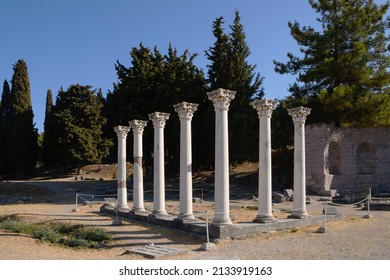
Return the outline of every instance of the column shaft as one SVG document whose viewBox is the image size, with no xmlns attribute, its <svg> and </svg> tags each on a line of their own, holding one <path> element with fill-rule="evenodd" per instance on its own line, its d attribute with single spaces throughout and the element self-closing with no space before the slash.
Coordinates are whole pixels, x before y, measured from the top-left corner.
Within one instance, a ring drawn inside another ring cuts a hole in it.
<svg viewBox="0 0 390 280">
<path fill-rule="evenodd" d="M 129 123 L 133 130 L 133 137 L 134 141 L 133 152 L 134 161 L 133 166 L 133 206 L 132 211 L 135 213 L 145 212 L 144 203 L 143 177 L 142 159 L 143 155 L 142 148 L 142 135 L 144 128 L 147 124 L 147 121 L 134 120 Z"/>
<path fill-rule="evenodd" d="M 192 166 L 191 143 L 191 125 L 190 120 L 181 120 L 180 151 L 180 208 L 179 219 L 194 219 L 192 205 Z"/>
<path fill-rule="evenodd" d="M 269 220 L 273 220 L 272 209 L 272 177 L 271 173 L 272 169 L 271 158 L 271 148 L 270 119 L 263 116 L 260 120 L 259 155 L 259 179 L 258 212 L 257 216 L 256 221 L 261 222 L 265 222 Z"/>
<path fill-rule="evenodd" d="M 257 110 L 259 118 L 259 177 L 258 188 L 259 192 L 258 197 L 258 211 L 255 222 L 265 223 L 274 222 L 275 220 L 272 214 L 272 177 L 271 142 L 271 120 L 272 112 L 276 107 L 276 102 L 268 99 L 261 99 L 263 100 L 258 100 L 252 103 L 252 106 Z"/>
<path fill-rule="evenodd" d="M 296 107 L 298 108 L 289 109 L 288 112 L 293 119 L 294 125 L 294 198 L 293 209 L 292 213 L 290 217 L 295 218 L 307 218 L 308 214 L 306 210 L 306 173 L 305 169 L 306 165 L 305 154 L 305 121 L 311 110 L 310 108 L 300 107 Z"/>
<path fill-rule="evenodd" d="M 165 113 L 156 112 L 148 116 L 153 121 L 154 129 L 154 179 L 153 177 L 154 187 L 153 199 L 154 204 L 153 215 L 158 216 L 164 216 L 168 215 L 166 211 L 165 202 L 165 175 L 164 152 L 164 128 L 166 120 L 169 118 L 169 114 Z"/>
<path fill-rule="evenodd" d="M 193 115 L 193 113 L 197 110 L 198 104 L 195 104 L 186 102 L 182 102 L 173 106 L 178 115 L 180 119 L 180 207 L 179 214 L 177 219 L 182 221 L 189 220 L 194 220 L 192 201 L 192 151 L 191 128 L 191 122 Z"/>
<path fill-rule="evenodd" d="M 162 214 L 167 214 L 165 207 L 165 175 L 164 152 L 164 141 L 163 128 L 156 128 L 154 132 L 155 141 L 154 146 L 154 208 L 153 213 L 161 215 Z"/>
<path fill-rule="evenodd" d="M 118 166 L 117 185 L 118 185 L 117 189 L 117 193 L 118 209 L 122 211 L 128 211 L 129 209 L 127 201 L 126 168 L 126 144 L 127 134 L 130 130 L 130 127 L 118 126 L 114 128 L 114 129 L 117 134 L 118 138 Z"/>
<path fill-rule="evenodd" d="M 305 131 L 303 123 L 299 123 L 294 125 L 294 185 L 294 196 L 293 211 L 292 215 L 299 218 L 303 218 L 308 215 L 306 209 L 306 185 L 305 154 L 305 142 L 304 135 Z"/>
<path fill-rule="evenodd" d="M 220 89 L 207 93 L 209 99 L 213 101 L 216 114 L 215 127 L 215 205 L 215 211 L 214 218 L 212 223 L 216 225 L 223 224 L 231 224 L 229 209 L 229 157 L 228 134 L 228 109 L 231 101 L 235 96 L 235 92 L 219 88 Z"/>
<path fill-rule="evenodd" d="M 229 188 L 230 184 L 229 179 L 229 159 L 228 136 L 228 114 L 227 110 L 217 110 L 216 113 L 216 128 L 215 151 L 215 213 L 213 223 L 231 223 L 229 209 Z"/>
</svg>

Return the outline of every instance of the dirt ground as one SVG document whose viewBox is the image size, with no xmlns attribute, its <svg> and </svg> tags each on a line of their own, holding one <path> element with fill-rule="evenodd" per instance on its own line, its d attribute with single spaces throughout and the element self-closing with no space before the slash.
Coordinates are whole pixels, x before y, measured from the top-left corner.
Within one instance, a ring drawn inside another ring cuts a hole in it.
<svg viewBox="0 0 390 280">
<path fill-rule="evenodd" d="M 368 219 L 361 218 L 368 212 L 354 206 L 338 207 L 337 211 L 342 214 L 342 218 L 326 223 L 326 233 L 316 233 L 319 226 L 291 229 L 259 234 L 251 237 L 220 240 L 215 241 L 217 247 L 215 251 L 206 252 L 200 250 L 201 244 L 205 242 L 204 238 L 173 230 L 136 222 L 124 221 L 122 226 L 112 226 L 113 218 L 99 214 L 100 203 L 96 201 L 115 192 L 116 184 L 114 180 L 91 180 L 76 180 L 73 176 L 69 178 L 22 181 L 0 182 L 0 210 L 0 215 L 16 215 L 30 222 L 49 222 L 80 223 L 102 228 L 114 234 L 114 241 L 99 249 L 71 249 L 38 241 L 30 237 L 0 230 L 0 259 L 5 260 L 65 260 L 79 259 L 86 260 L 100 259 L 115 260 L 141 260 L 147 258 L 127 251 L 131 248 L 141 247 L 151 243 L 181 250 L 183 254 L 162 258 L 166 259 L 182 259 L 205 260 L 240 259 L 244 260 L 255 259 L 289 260 L 296 259 L 306 260 L 313 259 L 325 260 L 338 259 L 390 260 L 390 212 L 371 211 L 372 218 Z M 231 195 L 231 212 L 234 222 L 251 221 L 256 217 L 256 200 L 248 193 Z M 207 191 L 203 191 L 204 201 L 194 203 L 194 213 L 200 220 L 204 219 L 206 209 L 212 217 L 213 209 L 212 200 L 208 199 Z M 167 197 L 167 212 L 173 215 L 178 214 L 178 192 L 171 192 Z M 287 216 L 286 211 L 292 208 L 292 202 L 287 201 L 273 205 L 275 219 Z M 318 197 L 311 197 L 313 202 L 306 207 L 310 215 L 321 214 L 325 203 Z M 95 194 L 94 198 L 86 196 L 79 198 L 78 211 L 74 213 L 76 193 Z M 145 193 L 147 209 L 152 210 L 152 202 Z M 166 187 L 173 189 L 178 187 L 171 182 Z M 84 199 L 95 202 L 83 205 Z M 203 179 L 203 184 L 208 191 L 206 183 Z"/>
</svg>

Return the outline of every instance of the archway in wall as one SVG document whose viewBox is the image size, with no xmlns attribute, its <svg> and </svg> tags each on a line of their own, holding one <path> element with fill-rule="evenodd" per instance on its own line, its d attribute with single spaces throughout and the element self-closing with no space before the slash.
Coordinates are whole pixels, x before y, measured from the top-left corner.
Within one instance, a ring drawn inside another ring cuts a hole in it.
<svg viewBox="0 0 390 280">
<path fill-rule="evenodd" d="M 340 155 L 340 147 L 339 143 L 335 141 L 331 141 L 328 148 L 328 157 L 327 164 L 326 164 L 328 168 L 328 173 L 334 175 L 341 174 Z"/>
<path fill-rule="evenodd" d="M 374 174 L 375 172 L 375 151 L 374 146 L 370 143 L 365 142 L 360 144 L 357 148 L 356 153 L 356 162 L 357 174 L 362 175 L 370 174 Z"/>
</svg>

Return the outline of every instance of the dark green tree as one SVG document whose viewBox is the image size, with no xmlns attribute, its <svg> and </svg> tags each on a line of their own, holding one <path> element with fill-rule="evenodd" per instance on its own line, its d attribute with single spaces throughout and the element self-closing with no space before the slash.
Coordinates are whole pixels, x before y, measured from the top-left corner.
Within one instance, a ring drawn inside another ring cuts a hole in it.
<svg viewBox="0 0 390 280">
<path fill-rule="evenodd" d="M 8 81 L 6 79 L 3 84 L 3 88 L 0 105 L 0 174 L 8 173 L 9 169 L 9 163 L 7 145 L 7 132 L 9 128 L 11 112 L 11 92 Z"/>
<path fill-rule="evenodd" d="M 192 63 L 196 56 L 186 51 L 181 55 L 170 44 L 167 55 L 163 55 L 156 49 L 152 50 L 140 44 L 139 48 L 133 48 L 131 52 L 131 66 L 127 67 L 117 61 L 116 68 L 119 82 L 114 85 L 114 91 L 108 93 L 105 111 L 110 123 L 107 127 L 106 132 L 111 134 L 111 139 L 117 139 L 113 132 L 113 127 L 119 125 L 128 125 L 129 120 L 136 119 L 149 120 L 148 114 L 158 111 L 172 114 L 165 127 L 165 145 L 169 171 L 178 170 L 179 148 L 179 118 L 174 110 L 173 105 L 183 101 L 201 103 L 206 101 L 206 85 L 203 72 Z M 153 127 L 150 121 L 144 132 L 144 158 L 147 165 L 152 165 L 153 141 Z M 193 142 L 197 137 L 201 138 L 195 131 L 200 130 L 203 122 L 197 123 L 194 116 L 194 122 Z M 196 158 L 194 150 L 194 163 L 200 164 L 201 158 Z M 132 135 L 128 139 L 128 145 L 132 146 Z M 132 150 L 128 149 L 128 157 L 132 157 Z M 116 146 L 111 154 L 115 156 Z"/>
<path fill-rule="evenodd" d="M 297 75 L 297 81 L 290 88 L 293 97 L 313 108 L 310 121 L 334 122 L 338 126 L 390 126 L 390 99 L 389 94 L 390 78 L 389 35 L 390 19 L 385 17 L 389 7 L 389 2 L 383 5 L 377 5 L 371 0 L 323 0 L 319 1 L 309 0 L 310 4 L 319 16 L 318 20 L 321 24 L 321 30 L 318 31 L 311 27 L 301 27 L 298 22 L 288 23 L 292 36 L 300 46 L 302 56 L 298 56 L 288 53 L 288 63 L 274 61 L 276 73 L 285 74 L 292 74 Z"/>
<path fill-rule="evenodd" d="M 7 130 L 7 147 L 9 154 L 9 163 L 10 171 L 24 175 L 30 171 L 35 167 L 37 154 L 37 142 L 38 134 L 33 122 L 33 113 L 31 99 L 30 85 L 27 66 L 24 60 L 18 60 L 14 67 L 14 72 L 11 83 L 11 118 L 9 126 Z"/>
<path fill-rule="evenodd" d="M 65 91 L 61 88 L 57 96 L 55 107 L 51 110 L 55 139 L 57 139 L 57 162 L 68 165 L 76 166 L 80 167 L 82 164 L 95 163 L 100 163 L 108 154 L 112 141 L 102 137 L 102 127 L 107 120 L 101 114 L 102 106 L 102 102 L 97 96 L 95 90 L 91 90 L 91 86 L 72 85 Z"/>
<path fill-rule="evenodd" d="M 57 158 L 56 151 L 56 147 L 55 128 L 53 122 L 53 102 L 52 91 L 49 89 L 46 96 L 46 104 L 44 124 L 43 147 L 43 163 L 46 167 L 50 167 L 56 164 Z"/>
<path fill-rule="evenodd" d="M 216 39 L 214 46 L 209 48 L 206 52 L 206 57 L 212 62 L 208 66 L 208 80 L 211 91 L 221 87 L 227 89 L 236 91 L 235 99 L 231 102 L 229 110 L 229 136 L 230 146 L 235 148 L 230 150 L 230 157 L 233 162 L 241 162 L 247 160 L 254 160 L 257 156 L 258 122 L 258 118 L 255 110 L 250 105 L 251 101 L 261 98 L 264 94 L 262 86 L 263 79 L 260 74 L 255 72 L 256 65 L 252 65 L 247 61 L 250 54 L 250 49 L 246 42 L 246 36 L 239 12 L 236 10 L 234 22 L 230 26 L 230 33 L 226 34 L 223 28 L 224 21 L 222 17 L 216 19 L 213 24 L 213 33 Z"/>
</svg>

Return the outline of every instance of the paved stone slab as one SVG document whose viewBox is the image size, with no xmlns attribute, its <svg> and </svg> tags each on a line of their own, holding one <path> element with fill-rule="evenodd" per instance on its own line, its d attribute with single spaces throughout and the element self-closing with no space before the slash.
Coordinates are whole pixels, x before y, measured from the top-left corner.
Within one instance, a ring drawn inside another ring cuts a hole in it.
<svg viewBox="0 0 390 280">
<path fill-rule="evenodd" d="M 167 256 L 182 254 L 186 253 L 185 251 L 181 250 L 174 249 L 152 244 L 150 244 L 142 247 L 134 248 L 128 248 L 126 249 L 126 253 L 135 253 L 143 255 L 150 258 L 158 258 L 162 257 Z"/>
</svg>

